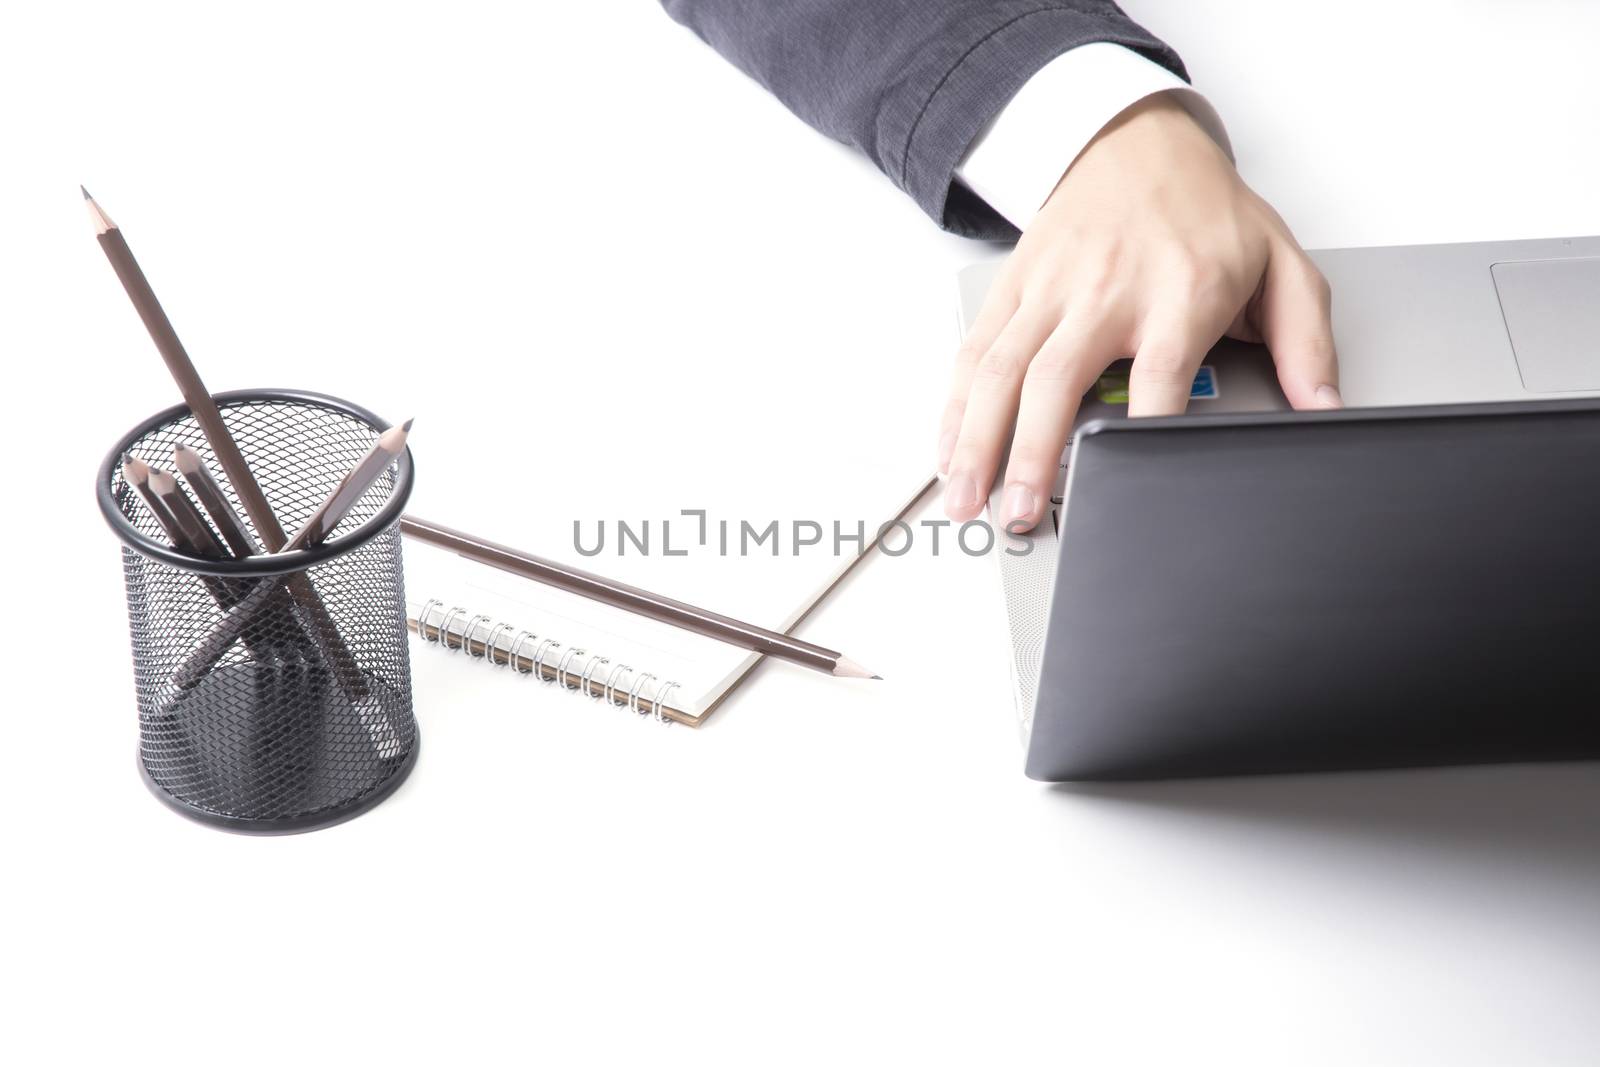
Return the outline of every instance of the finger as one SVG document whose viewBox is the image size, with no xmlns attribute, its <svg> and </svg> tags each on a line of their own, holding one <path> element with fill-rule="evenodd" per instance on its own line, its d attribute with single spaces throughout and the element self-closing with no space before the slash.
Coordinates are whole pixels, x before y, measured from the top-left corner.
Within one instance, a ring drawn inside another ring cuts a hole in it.
<svg viewBox="0 0 1600 1067">
<path fill-rule="evenodd" d="M 1128 414 L 1133 417 L 1182 414 L 1186 408 L 1196 374 L 1206 354 L 1222 336 L 1226 323 L 1214 312 L 1193 306 L 1171 317 L 1147 323 L 1130 372 Z"/>
<path fill-rule="evenodd" d="M 1013 440 L 1007 466 L 1000 518 L 1004 530 L 1019 533 L 1033 528 L 1041 518 L 1051 498 L 1062 455 L 1070 437 L 1082 397 L 1105 367 L 1123 354 L 1111 340 L 1112 332 L 1106 327 L 1067 321 L 1057 327 L 1031 362 L 1024 378 Z"/>
<path fill-rule="evenodd" d="M 979 361 L 1015 313 L 1018 305 L 1014 291 L 1002 279 L 997 280 L 987 295 L 977 316 L 958 350 L 949 398 L 940 421 L 937 461 L 939 473 L 946 474 L 957 442 L 973 375 Z"/>
<path fill-rule="evenodd" d="M 1338 368 L 1331 321 L 1331 289 L 1322 274 L 1299 249 L 1287 249 L 1271 258 L 1260 304 L 1258 327 L 1274 359 L 1281 387 L 1294 409 L 1338 408 L 1343 406 L 1338 386 Z"/>
<path fill-rule="evenodd" d="M 1011 430 L 1026 368 L 1058 319 L 1043 309 L 1026 307 L 1018 310 L 974 367 L 957 440 L 951 460 L 945 499 L 946 514 L 962 522 L 980 514 Z"/>
</svg>

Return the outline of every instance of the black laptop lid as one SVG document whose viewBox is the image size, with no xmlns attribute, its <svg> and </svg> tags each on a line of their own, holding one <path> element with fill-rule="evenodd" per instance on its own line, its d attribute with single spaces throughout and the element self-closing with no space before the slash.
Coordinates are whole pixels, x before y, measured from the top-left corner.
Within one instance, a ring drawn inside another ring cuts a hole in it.
<svg viewBox="0 0 1600 1067">
<path fill-rule="evenodd" d="M 1600 635 L 1595 611 L 1600 565 L 1600 400 L 1136 420 L 1090 424 L 1076 438 L 1062 526 L 1062 542 L 1027 764 L 1028 775 L 1043 780 L 1165 777 L 1600 756 Z"/>
</svg>

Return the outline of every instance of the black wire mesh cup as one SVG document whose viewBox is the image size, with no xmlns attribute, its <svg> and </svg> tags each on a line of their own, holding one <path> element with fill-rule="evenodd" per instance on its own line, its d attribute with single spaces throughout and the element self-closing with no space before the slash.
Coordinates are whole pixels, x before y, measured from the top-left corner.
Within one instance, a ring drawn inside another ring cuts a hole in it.
<svg viewBox="0 0 1600 1067">
<path fill-rule="evenodd" d="M 174 445 L 186 444 L 203 455 L 242 519 L 247 517 L 188 407 L 180 404 L 146 420 L 115 445 L 98 474 L 99 508 L 121 540 L 140 726 L 139 761 L 146 783 L 159 798 L 186 815 L 216 826 L 252 833 L 297 832 L 330 825 L 369 810 L 399 786 L 415 762 L 419 737 L 412 706 L 399 520 L 411 490 L 413 471 L 409 450 L 375 483 L 326 542 L 309 550 L 207 561 L 177 552 L 120 470 L 127 454 L 170 470 Z M 316 393 L 256 389 L 217 395 L 222 416 L 286 532 L 292 534 L 368 451 L 387 424 L 358 406 Z"/>
</svg>

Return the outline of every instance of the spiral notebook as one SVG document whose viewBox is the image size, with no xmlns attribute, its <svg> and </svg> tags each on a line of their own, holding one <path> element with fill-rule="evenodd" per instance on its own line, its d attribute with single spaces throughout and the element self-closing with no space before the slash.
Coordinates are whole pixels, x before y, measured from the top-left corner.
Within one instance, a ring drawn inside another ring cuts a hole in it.
<svg viewBox="0 0 1600 1067">
<path fill-rule="evenodd" d="M 390 383 L 417 417 L 419 473 L 409 510 L 476 536 L 759 626 L 785 631 L 822 600 L 854 561 L 874 570 L 897 562 L 860 549 L 930 481 L 935 420 L 946 398 L 945 330 L 920 318 L 945 304 L 917 273 L 863 267 L 874 255 L 865 245 L 825 272 L 775 254 L 756 262 L 720 261 L 713 253 L 688 255 L 670 280 L 637 275 L 599 286 L 604 240 L 588 251 L 485 245 L 487 260 L 459 267 L 462 285 L 500 295 L 441 344 L 439 362 L 416 380 Z M 405 542 L 406 583 L 413 624 L 435 638 L 443 624 L 450 653 L 422 637 L 412 641 L 428 687 L 458 683 L 475 698 L 618 717 L 630 706 L 652 718 L 660 696 L 665 720 L 697 726 L 749 676 L 760 657 L 454 557 L 428 544 Z M 877 649 L 860 628 L 809 626 L 797 634 L 873 667 Z M 761 689 L 781 701 L 786 685 L 813 687 L 803 668 L 777 662 L 759 672 Z M 764 532 L 776 523 L 777 543 L 733 545 L 744 524 Z M 623 522 L 643 540 L 648 523 L 648 552 L 618 542 Z M 892 628 L 894 605 L 874 605 L 874 627 Z M 863 541 L 833 550 L 834 523 Z M 797 545 L 795 526 L 824 544 Z M 595 552 L 601 522 L 608 532 L 603 549 Z M 929 542 L 918 527 L 911 552 Z"/>
<path fill-rule="evenodd" d="M 404 542 L 408 627 L 421 641 L 530 679 L 535 678 L 609 706 L 624 708 L 660 722 L 699 726 L 746 678 L 764 656 L 484 566 L 429 544 L 408 540 Z M 876 554 L 876 534 L 903 517 L 937 483 L 935 478 L 902 484 L 900 498 L 863 522 L 867 533 L 856 552 L 761 560 L 788 570 L 817 576 L 807 593 L 780 618 L 740 617 L 789 633 L 860 563 Z M 662 567 L 660 591 L 720 611 L 720 604 L 696 597 Z M 584 563 L 587 570 L 603 570 L 604 559 Z M 723 558 L 720 571 L 741 564 Z M 701 584 L 702 597 L 718 583 Z M 644 585 L 644 576 L 629 578 Z"/>
</svg>

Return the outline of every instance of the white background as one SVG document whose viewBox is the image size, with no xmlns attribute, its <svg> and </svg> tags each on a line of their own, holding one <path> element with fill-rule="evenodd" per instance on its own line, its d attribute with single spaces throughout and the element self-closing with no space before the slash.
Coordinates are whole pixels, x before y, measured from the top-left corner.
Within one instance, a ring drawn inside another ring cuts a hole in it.
<svg viewBox="0 0 1600 1067">
<path fill-rule="evenodd" d="M 75 186 L 84 181 L 122 225 L 213 389 L 286 384 L 339 394 L 417 424 L 418 510 L 461 516 L 492 500 L 532 548 L 569 537 L 552 479 L 614 486 L 612 503 L 682 485 L 728 512 L 771 496 L 764 465 L 912 445 L 927 455 L 954 340 L 953 270 L 994 250 L 941 234 L 871 168 L 805 127 L 650 4 L 104 5 L 79 2 L 0 15 L 0 355 L 5 360 L 4 686 L 0 1045 L 12 1062 L 343 1061 L 581 1062 L 1592 1063 L 1600 1053 L 1599 770 L 1573 765 L 1093 788 L 1043 787 L 1021 777 L 992 564 L 950 553 L 873 561 L 805 631 L 882 670 L 884 684 L 851 686 L 769 663 L 705 730 L 664 729 L 418 649 L 414 674 L 424 746 L 415 776 L 375 812 L 330 831 L 276 840 L 230 836 L 187 823 L 148 797 L 133 767 L 136 730 L 117 548 L 90 503 L 94 465 L 123 429 L 177 397 L 89 233 Z M 1310 247 L 1600 233 L 1600 101 L 1592 71 L 1600 11 L 1574 2 L 1145 2 L 1126 5 L 1179 50 L 1228 123 L 1242 168 Z M 626 425 L 599 432 L 551 379 L 616 396 Z M 811 416 L 809 430 L 747 444 L 769 411 Z M 20 518 L 43 504 L 49 529 Z M 868 397 L 828 405 L 848 385 Z"/>
</svg>

